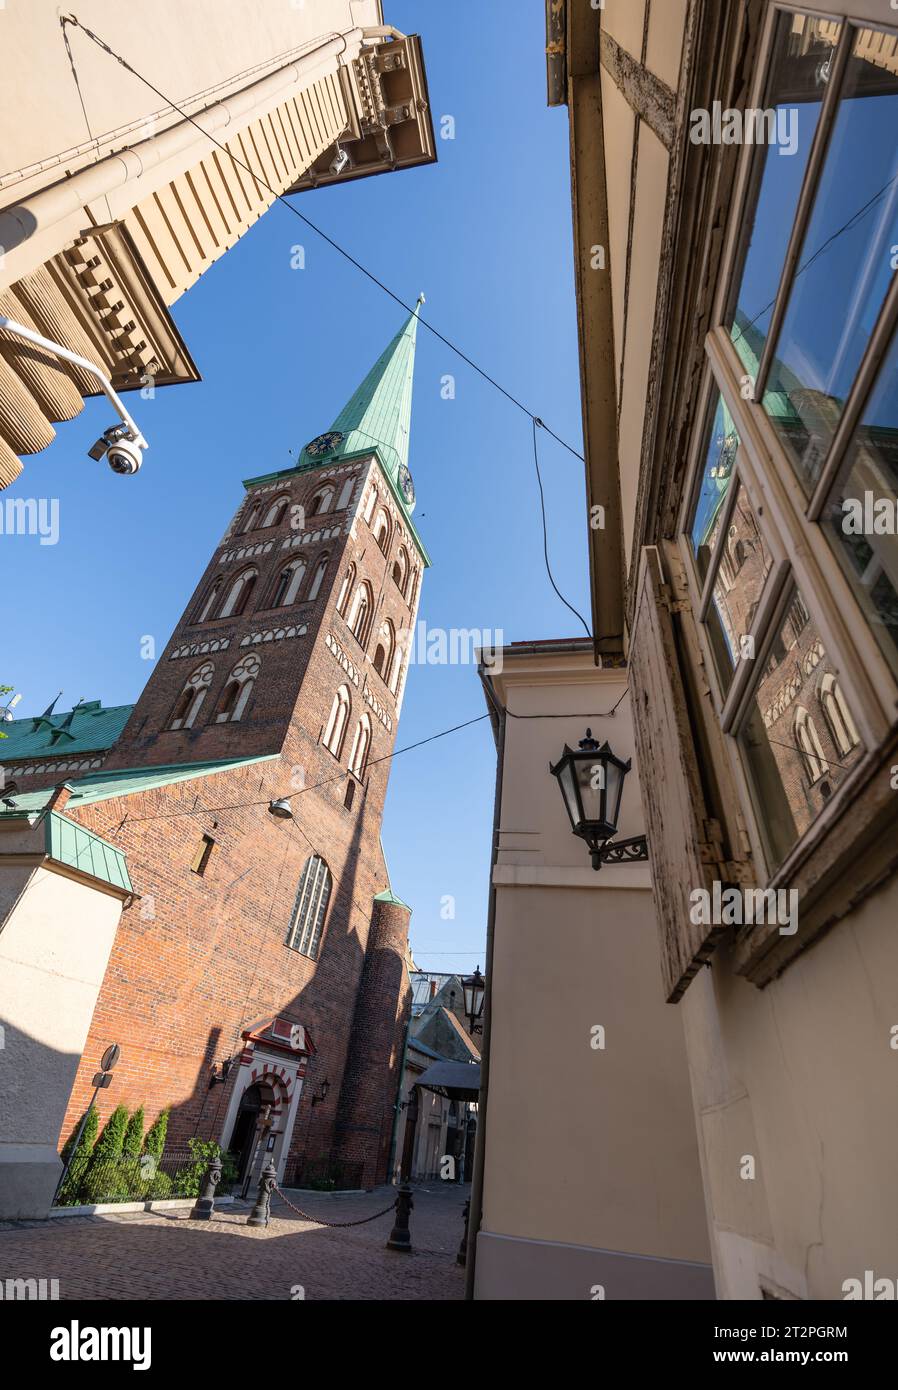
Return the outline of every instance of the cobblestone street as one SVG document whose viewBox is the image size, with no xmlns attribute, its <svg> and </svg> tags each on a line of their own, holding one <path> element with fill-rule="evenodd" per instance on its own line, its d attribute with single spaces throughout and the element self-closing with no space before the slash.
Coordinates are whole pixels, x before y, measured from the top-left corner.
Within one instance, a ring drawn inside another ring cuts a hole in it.
<svg viewBox="0 0 898 1390">
<path fill-rule="evenodd" d="M 410 1224 L 413 1254 L 402 1254 L 384 1248 L 393 1220 L 393 1212 L 364 1225 L 339 1230 L 317 1226 L 292 1214 L 276 1194 L 272 1203 L 272 1221 L 265 1230 L 246 1227 L 251 1204 L 223 1205 L 212 1222 L 190 1221 L 188 1207 L 165 1212 L 56 1218 L 40 1223 L 11 1223 L 0 1226 L 0 1280 L 29 1278 L 59 1281 L 59 1300 L 292 1300 L 462 1300 L 465 1271 L 455 1263 L 469 1186 L 435 1184 L 416 1186 Z M 368 1194 L 347 1196 L 289 1192 L 290 1199 L 309 1213 L 333 1221 L 352 1221 L 384 1208 L 395 1196 L 395 1188 L 383 1187 Z"/>
</svg>

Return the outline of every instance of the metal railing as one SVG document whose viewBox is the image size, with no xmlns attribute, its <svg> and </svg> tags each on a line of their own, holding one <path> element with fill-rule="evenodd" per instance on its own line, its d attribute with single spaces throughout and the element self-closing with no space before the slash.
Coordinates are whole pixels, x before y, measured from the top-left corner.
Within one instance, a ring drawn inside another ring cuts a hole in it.
<svg viewBox="0 0 898 1390">
<path fill-rule="evenodd" d="M 158 1158 L 146 1154 L 139 1156 L 124 1155 L 112 1158 L 92 1157 L 83 1173 L 74 1183 L 67 1178 L 56 1201 L 57 1207 L 118 1202 L 134 1202 L 196 1197 L 200 1194 L 208 1162 L 207 1157 L 199 1157 L 186 1148 L 170 1148 Z M 229 1191 L 231 1185 L 225 1176 L 219 1189 L 219 1196 Z"/>
</svg>

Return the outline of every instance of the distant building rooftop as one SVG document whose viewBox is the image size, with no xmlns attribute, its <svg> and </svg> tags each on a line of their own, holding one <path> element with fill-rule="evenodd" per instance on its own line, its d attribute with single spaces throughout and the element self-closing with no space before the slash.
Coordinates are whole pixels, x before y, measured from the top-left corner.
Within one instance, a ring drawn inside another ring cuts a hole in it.
<svg viewBox="0 0 898 1390">
<path fill-rule="evenodd" d="M 0 730 L 7 738 L 0 740 L 0 762 L 13 762 L 32 758 L 107 750 L 117 741 L 134 707 L 130 705 L 104 708 L 99 700 L 78 704 L 73 710 L 14 720 L 0 726 Z"/>
</svg>

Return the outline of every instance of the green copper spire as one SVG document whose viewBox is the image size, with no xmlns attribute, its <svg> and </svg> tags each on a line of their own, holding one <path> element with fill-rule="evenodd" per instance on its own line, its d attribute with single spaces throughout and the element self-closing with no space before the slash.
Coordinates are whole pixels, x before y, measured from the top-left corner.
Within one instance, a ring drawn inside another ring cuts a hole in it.
<svg viewBox="0 0 898 1390">
<path fill-rule="evenodd" d="M 425 298 L 422 293 L 418 299 L 415 309 L 382 354 L 336 419 L 329 432 L 303 449 L 300 466 L 369 451 L 378 453 L 384 467 L 394 482 L 399 483 L 400 470 L 408 468 L 413 381 L 419 309 Z M 331 435 L 343 437 L 331 442 Z"/>
</svg>

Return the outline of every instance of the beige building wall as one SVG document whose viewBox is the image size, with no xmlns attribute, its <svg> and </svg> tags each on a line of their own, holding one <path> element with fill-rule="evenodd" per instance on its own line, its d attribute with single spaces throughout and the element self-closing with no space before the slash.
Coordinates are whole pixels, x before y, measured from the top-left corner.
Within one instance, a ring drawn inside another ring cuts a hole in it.
<svg viewBox="0 0 898 1390">
<path fill-rule="evenodd" d="M 320 0 L 275 4 L 267 0 L 131 0 L 85 0 L 77 15 L 84 28 L 60 25 L 60 9 L 48 0 L 5 7 L 0 22 L 6 78 L 0 114 L 0 314 L 100 367 L 118 391 L 195 380 L 199 373 L 167 309 L 269 208 L 277 196 L 434 160 L 435 148 L 420 44 L 385 24 L 380 0 Z M 83 396 L 98 392 L 97 378 L 43 350 L 25 349 L 13 332 L 0 332 L 0 487 L 21 471 L 17 456 L 40 451 L 54 439 L 54 424 L 78 414 Z M 85 30 L 93 31 L 135 69 L 130 72 L 94 42 Z M 331 169 L 337 150 L 349 157 L 345 168 Z"/>
<path fill-rule="evenodd" d="M 613 311 L 610 331 L 600 332 L 584 269 L 579 282 L 585 415 L 603 355 L 614 352 L 617 428 L 587 440 L 587 476 L 595 493 L 616 452 L 627 585 L 622 621 L 634 669 L 640 648 L 641 672 L 667 670 L 668 686 L 684 689 L 679 730 L 640 773 L 660 789 L 655 806 L 677 804 L 662 788 L 681 785 L 687 760 L 705 797 L 702 849 L 721 850 L 710 877 L 746 884 L 767 883 L 745 778 L 712 698 L 713 667 L 699 640 L 700 617 L 676 544 L 692 439 L 701 425 L 698 401 L 722 251 L 738 184 L 733 175 L 743 151 L 697 151 L 686 142 L 690 109 L 720 97 L 723 106 L 748 102 L 768 6 L 762 0 L 726 9 L 674 0 L 610 0 L 591 16 L 588 0 L 568 0 L 566 66 L 572 134 L 575 245 L 582 268 L 587 241 L 607 238 Z M 890 681 L 889 709 L 865 736 L 877 766 L 832 827 L 793 859 L 794 876 L 774 879 L 799 891 L 799 935 L 792 942 L 729 929 L 708 943 L 706 965 L 683 982 L 678 1004 L 664 1006 L 684 1030 L 718 1298 L 842 1299 L 846 1279 L 864 1279 L 865 1270 L 892 1280 L 898 1251 L 898 1116 L 892 1103 L 898 1011 L 898 885 L 894 873 L 894 691 Z M 806 593 L 826 615 L 825 648 L 843 651 L 844 678 L 874 676 L 875 664 L 858 661 L 840 629 L 850 605 L 841 602 L 823 537 L 815 549 L 790 535 L 788 555 Z M 667 880 L 656 884 L 665 905 L 659 940 L 645 942 L 657 969 L 690 909 L 682 888 L 702 886 L 671 853 L 674 837 L 663 847 Z M 582 93 L 597 79 L 601 89 L 601 125 L 592 152 L 576 132 Z M 659 625 L 651 629 L 651 606 L 637 601 L 648 548 L 660 557 Z M 894 28 L 894 15 L 867 0 L 838 0 L 822 9 Z M 607 218 L 584 233 L 580 209 L 595 187 L 604 154 Z M 555 925 L 569 894 L 557 890 L 545 900 L 542 923 Z M 498 1050 L 511 1048 L 501 1024 L 502 974 L 496 967 Z M 602 593 L 596 555 L 608 538 L 592 531 L 594 595 Z M 639 683 L 634 698 L 658 703 L 662 680 L 651 689 Z M 663 729 L 657 710 L 640 708 L 642 726 Z M 744 441 L 751 431 L 747 403 L 736 424 Z M 577 1000 L 582 981 L 564 981 L 565 998 Z M 572 682 L 563 690 L 567 706 L 578 698 Z M 657 643 L 660 628 L 671 634 L 667 649 Z M 578 1132 L 564 1154 L 578 1154 Z"/>
<path fill-rule="evenodd" d="M 622 758 L 633 756 L 632 727 L 623 668 L 595 670 L 588 641 L 563 651 L 505 648 L 502 673 L 491 677 L 490 688 L 507 714 L 497 857 L 493 870 L 495 915 L 490 973 L 488 1098 L 477 1141 L 483 1150 L 482 1222 L 476 1245 L 476 1299 L 691 1298 L 712 1295 L 707 1236 L 681 1020 L 662 1000 L 648 864 L 607 865 L 593 872 L 585 844 L 572 834 L 557 784 L 549 771 L 566 743 L 575 748 L 588 726 Z M 638 777 L 631 771 L 625 786 L 619 835 L 623 838 L 643 832 Z M 555 717 L 580 710 L 580 718 Z"/>
<path fill-rule="evenodd" d="M 71 872 L 43 856 L 43 828 L 14 829 L 0 828 L 0 977 L 2 983 L 0 1075 L 0 1219 L 46 1218 L 62 1167 L 57 1150 L 57 1141 L 126 895 Z M 126 1045 L 127 1038 L 108 1039 Z"/>
</svg>

